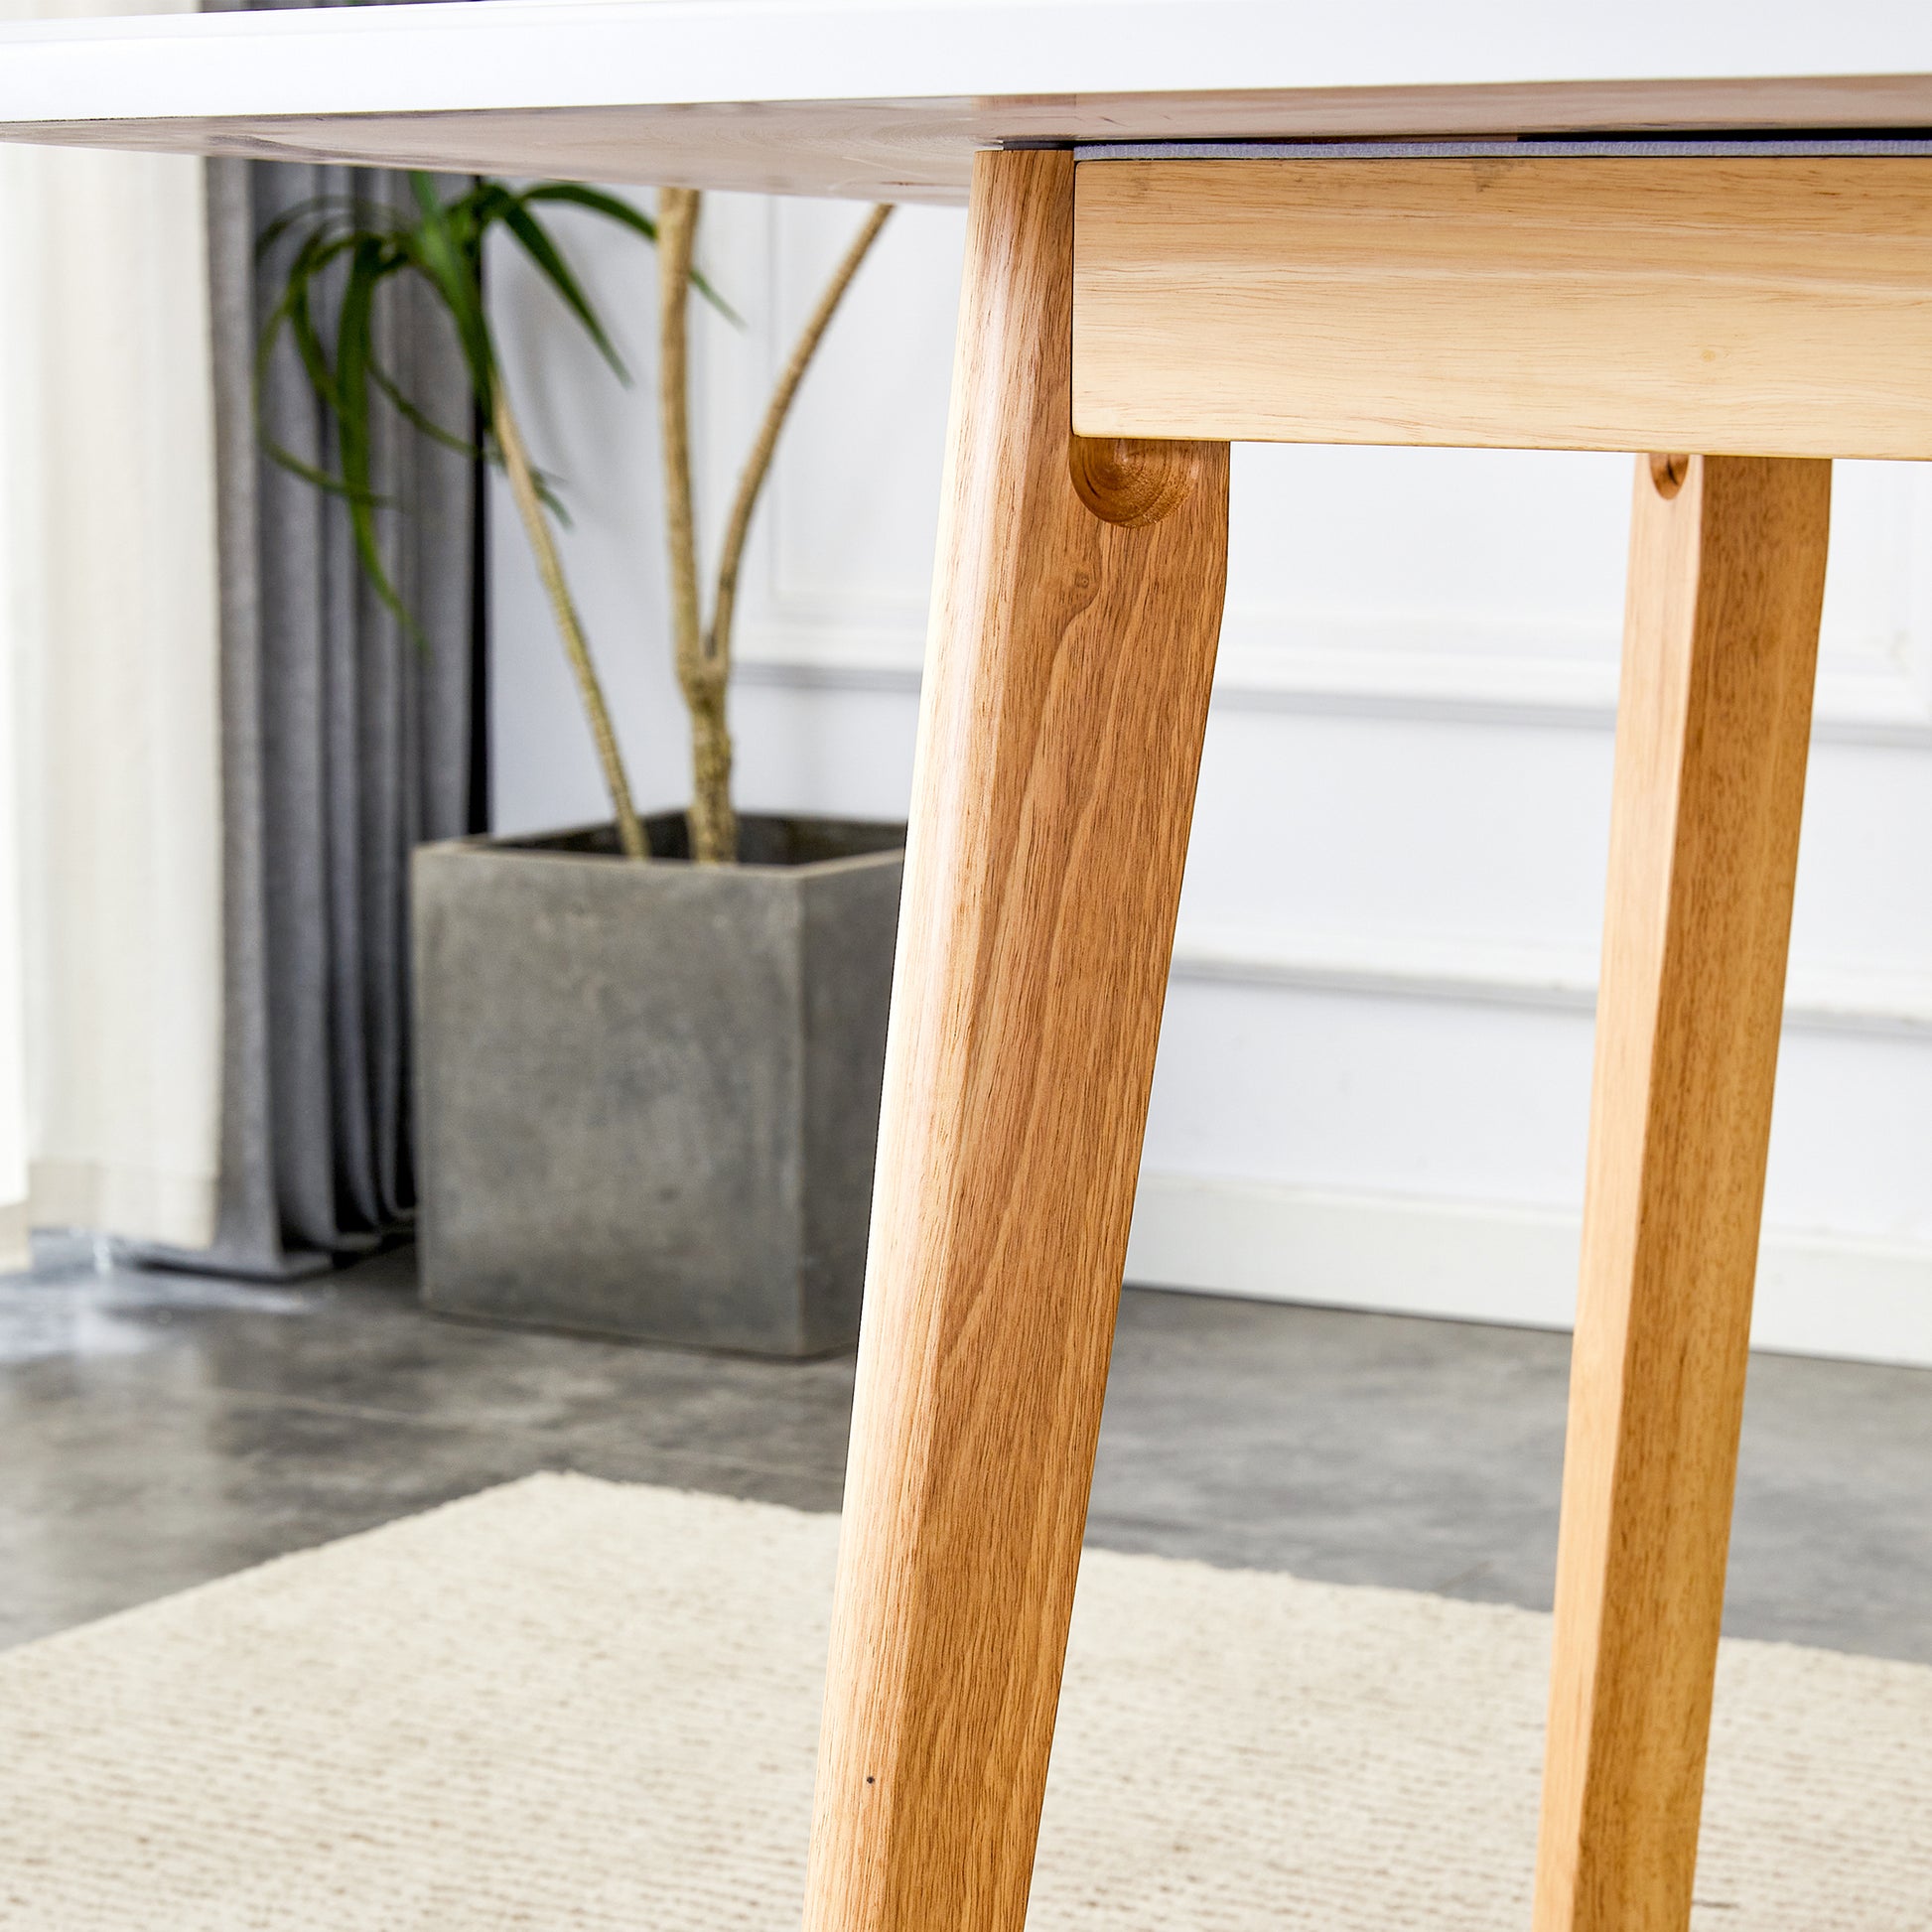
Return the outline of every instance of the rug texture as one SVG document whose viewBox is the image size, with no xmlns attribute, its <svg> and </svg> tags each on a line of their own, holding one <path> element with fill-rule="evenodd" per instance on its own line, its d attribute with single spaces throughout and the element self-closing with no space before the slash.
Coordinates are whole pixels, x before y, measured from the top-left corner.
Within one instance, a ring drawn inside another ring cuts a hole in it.
<svg viewBox="0 0 1932 1932">
<path fill-rule="evenodd" d="M 507 1927 L 641 1932 L 794 1932 L 798 1918 L 837 1520 L 711 1497 L 553 1475 L 533 1478 L 0 1656 L 0 1923 L 11 1932 L 500 1932 Z M 1083 1568 L 1030 1926 L 1045 1932 L 1500 1932 L 1528 1926 L 1549 1619 L 1527 1611 L 1096 1552 Z M 1932 1907 L 1932 1669 L 1742 1641 L 1725 1647 L 1694 1923 L 1705 1932 L 1927 1932 Z"/>
</svg>

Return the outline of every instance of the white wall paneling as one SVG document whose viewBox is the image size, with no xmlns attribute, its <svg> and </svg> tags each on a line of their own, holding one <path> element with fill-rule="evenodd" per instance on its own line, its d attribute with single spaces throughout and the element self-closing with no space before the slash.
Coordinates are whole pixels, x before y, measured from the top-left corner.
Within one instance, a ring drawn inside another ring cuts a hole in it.
<svg viewBox="0 0 1932 1932">
<path fill-rule="evenodd" d="M 1138 1279 L 1229 1292 L 1559 1325 L 1569 1321 L 1586 1114 L 1630 465 L 1618 457 L 1260 447 L 1237 451 L 1227 619 L 1130 1269 Z M 1768 1346 L 1932 1362 L 1932 468 L 1841 465 L 1757 1335 Z M 748 563 L 735 714 L 747 804 L 896 814 L 907 796 L 962 228 L 954 212 L 907 208 L 891 225 L 799 401 Z M 566 476 L 578 522 L 565 547 L 646 799 L 680 799 L 686 774 L 666 650 L 652 393 L 620 390 L 508 260 L 498 264 L 496 299 L 538 458 Z M 849 206 L 711 198 L 703 254 L 752 325 L 701 324 L 698 442 L 711 533 L 772 368 L 859 212 Z M 596 773 L 507 505 L 497 505 L 493 567 L 498 819 L 508 829 L 595 815 Z M 649 377 L 650 262 L 586 222 L 567 231 L 641 377 Z"/>
</svg>

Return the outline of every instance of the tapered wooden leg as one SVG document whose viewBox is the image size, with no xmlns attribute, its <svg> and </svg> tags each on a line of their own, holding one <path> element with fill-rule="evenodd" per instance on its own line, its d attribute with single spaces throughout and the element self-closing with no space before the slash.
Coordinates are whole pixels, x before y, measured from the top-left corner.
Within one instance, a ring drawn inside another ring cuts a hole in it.
<svg viewBox="0 0 1932 1932">
<path fill-rule="evenodd" d="M 891 1029 L 869 1271 L 805 1918 L 811 1932 L 1019 1932 L 1024 1920 L 1221 610 L 1226 535 L 1226 445 L 1074 443 L 1068 431 L 1072 158 L 1065 152 L 983 153 L 976 162 L 943 511 Z"/>
<path fill-rule="evenodd" d="M 1827 545 L 1830 466 L 1819 462 L 1695 457 L 1638 461 L 1583 1248 L 1556 1598 L 1556 1638 L 1535 1912 L 1536 1932 L 1681 1932 L 1689 1924 L 1713 1681 L 1718 1646 Z"/>
</svg>

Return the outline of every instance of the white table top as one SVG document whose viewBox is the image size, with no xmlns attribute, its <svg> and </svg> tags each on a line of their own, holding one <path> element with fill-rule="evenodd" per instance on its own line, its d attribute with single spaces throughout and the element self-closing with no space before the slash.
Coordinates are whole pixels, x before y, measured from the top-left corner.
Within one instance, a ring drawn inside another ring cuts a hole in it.
<svg viewBox="0 0 1932 1932">
<path fill-rule="evenodd" d="M 1480 134 L 1573 128 L 1932 127 L 1932 5 L 1925 0 L 481 0 L 455 4 L 75 20 L 0 28 L 0 138 L 938 202 L 963 200 L 972 149 L 1001 141 Z"/>
</svg>

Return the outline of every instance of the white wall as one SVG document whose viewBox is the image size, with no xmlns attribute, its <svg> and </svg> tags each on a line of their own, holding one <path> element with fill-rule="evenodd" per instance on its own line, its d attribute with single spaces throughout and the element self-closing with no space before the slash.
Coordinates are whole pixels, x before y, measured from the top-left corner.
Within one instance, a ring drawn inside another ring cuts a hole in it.
<svg viewBox="0 0 1932 1932">
<path fill-rule="evenodd" d="M 1132 1280 L 1563 1326 L 1573 1303 L 1630 462 L 1622 457 L 1251 447 L 1237 450 L 1227 615 L 1130 1266 Z M 1759 1297 L 1761 1345 L 1932 1363 L 1932 472 L 1842 464 Z M 962 231 L 958 214 L 904 209 L 889 227 L 799 403 L 754 542 L 735 703 L 745 805 L 900 814 L 908 784 Z M 565 475 L 579 520 L 565 547 L 645 799 L 680 802 L 686 775 L 666 651 L 648 349 L 653 284 L 648 257 L 580 223 L 569 233 L 644 381 L 622 393 L 515 263 L 501 262 L 496 295 L 537 457 Z M 774 363 L 859 210 L 716 197 L 707 204 L 704 259 L 753 327 L 701 324 L 699 439 L 712 526 Z M 494 737 L 499 824 L 514 830 L 599 815 L 596 771 L 507 503 L 494 504 Z"/>
</svg>

